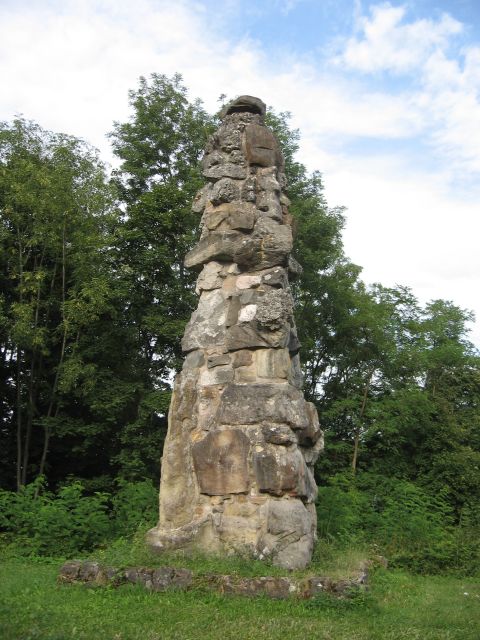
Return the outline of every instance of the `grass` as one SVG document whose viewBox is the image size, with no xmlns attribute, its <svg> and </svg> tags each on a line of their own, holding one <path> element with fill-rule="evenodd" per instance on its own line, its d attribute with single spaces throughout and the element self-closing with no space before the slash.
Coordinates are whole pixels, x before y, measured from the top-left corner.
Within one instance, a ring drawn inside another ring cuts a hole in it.
<svg viewBox="0 0 480 640">
<path fill-rule="evenodd" d="M 0 637 L 4 640 L 214 640 L 274 640 L 293 640 L 306 638 L 330 640 L 478 640 L 480 636 L 480 581 L 470 578 L 412 576 L 404 572 L 378 570 L 373 578 L 371 591 L 350 600 L 337 600 L 326 596 L 310 601 L 273 601 L 262 598 L 254 599 L 220 595 L 206 591 L 151 593 L 137 586 L 127 585 L 117 588 L 88 588 L 82 585 L 61 586 L 56 583 L 59 561 L 10 559 L 0 564 Z M 245 569 L 243 561 L 229 561 L 229 572 L 236 562 L 241 575 Z M 195 567 L 200 574 L 206 565 Z"/>
</svg>

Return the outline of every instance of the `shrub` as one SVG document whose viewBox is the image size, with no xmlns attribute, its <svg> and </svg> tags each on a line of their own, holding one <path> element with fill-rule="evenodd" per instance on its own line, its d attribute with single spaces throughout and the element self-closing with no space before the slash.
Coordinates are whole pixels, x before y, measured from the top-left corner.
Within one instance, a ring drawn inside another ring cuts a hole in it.
<svg viewBox="0 0 480 640">
<path fill-rule="evenodd" d="M 127 482 L 123 480 L 118 481 L 119 491 L 112 497 L 114 525 L 116 535 L 123 536 L 130 536 L 134 534 L 139 527 L 143 528 L 147 525 L 154 526 L 158 517 L 158 490 L 153 485 L 151 481 L 147 480 L 136 482 Z"/>
<path fill-rule="evenodd" d="M 387 556 L 391 565 L 405 568 L 420 573 L 433 573 L 453 570 L 473 573 L 478 570 L 480 564 L 478 546 L 478 538 L 480 530 L 480 512 L 475 516 L 471 508 L 464 511 L 463 520 L 459 526 L 454 527 L 452 511 L 445 495 L 439 494 L 432 496 L 412 482 L 394 478 L 387 478 L 371 473 L 363 473 L 356 476 L 339 474 L 332 478 L 330 486 L 320 488 L 317 507 L 319 536 L 347 544 L 355 545 L 363 541 L 375 546 L 380 553 Z"/>
<path fill-rule="evenodd" d="M 113 496 L 106 492 L 86 492 L 82 482 L 74 480 L 63 486 L 55 493 L 48 491 L 42 479 L 24 487 L 17 493 L 0 489 L 0 531 L 5 541 L 14 547 L 15 553 L 22 555 L 67 556 L 92 550 L 116 537 L 131 539 L 138 529 L 142 531 L 155 523 L 158 511 L 158 492 L 149 480 L 132 483 L 118 481 L 119 490 Z"/>
<path fill-rule="evenodd" d="M 54 555 L 68 555 L 90 549 L 108 539 L 111 535 L 112 527 L 108 512 L 108 494 L 98 493 L 89 496 L 83 495 L 83 485 L 77 481 L 61 487 L 56 494 L 46 491 L 42 479 L 21 489 L 18 493 L 0 490 L 0 528 L 22 554 Z"/>
<path fill-rule="evenodd" d="M 398 481 L 386 499 L 379 526 L 375 533 L 378 542 L 394 564 L 421 572 L 435 572 L 451 566 L 454 559 L 454 544 L 452 532 L 452 522 L 451 509 L 441 495 L 434 497 L 429 495 L 413 483 L 405 481 Z"/>
<path fill-rule="evenodd" d="M 477 502 L 466 503 L 463 507 L 460 513 L 459 525 L 454 529 L 454 546 L 455 566 L 458 572 L 464 575 L 478 575 L 480 572 L 480 506 Z"/>
<path fill-rule="evenodd" d="M 359 538 L 363 536 L 366 520 L 371 520 L 374 515 L 369 495 L 357 489 L 351 475 L 339 474 L 333 477 L 329 486 L 319 487 L 317 503 L 317 517 L 318 533 L 320 537 L 339 539 Z"/>
</svg>

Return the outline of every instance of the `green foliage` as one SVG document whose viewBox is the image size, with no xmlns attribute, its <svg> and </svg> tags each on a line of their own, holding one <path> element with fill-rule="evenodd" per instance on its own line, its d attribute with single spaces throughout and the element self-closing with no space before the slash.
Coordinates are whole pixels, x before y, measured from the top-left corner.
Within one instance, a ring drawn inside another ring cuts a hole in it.
<svg viewBox="0 0 480 640">
<path fill-rule="evenodd" d="M 158 488 L 153 486 L 152 482 L 147 480 L 131 483 L 120 479 L 118 490 L 112 498 L 114 525 L 116 535 L 130 537 L 139 529 L 143 531 L 145 525 L 154 526 L 158 518 Z"/>
<path fill-rule="evenodd" d="M 458 526 L 453 531 L 454 555 L 454 565 L 456 572 L 462 575 L 476 575 L 480 566 L 480 504 L 477 500 L 465 503 L 460 514 Z"/>
<path fill-rule="evenodd" d="M 199 162 L 211 127 L 211 120 L 199 101 L 189 102 L 186 90 L 178 74 L 171 78 L 153 73 L 149 79 L 140 77 L 138 89 L 129 93 L 131 112 L 130 122 L 115 123 L 111 138 L 114 152 L 122 161 L 120 169 L 115 172 L 115 179 L 125 211 L 125 217 L 118 229 L 117 243 L 122 279 L 131 296 L 125 317 L 138 331 L 145 375 L 158 380 L 167 378 L 170 370 L 177 367 L 180 355 L 179 342 L 186 323 L 194 305 L 192 290 L 194 276 L 183 268 L 183 258 L 195 241 L 198 219 L 191 211 L 191 203 L 196 192 L 202 184 Z"/>
<path fill-rule="evenodd" d="M 368 473 L 363 473 L 356 476 L 335 475 L 328 486 L 320 487 L 317 507 L 318 529 L 320 536 L 335 543 L 354 547 L 363 542 L 388 558 L 390 564 L 420 573 L 461 572 L 471 575 L 480 571 L 478 540 L 480 525 L 478 508 L 470 504 L 464 507 L 460 522 L 456 523 L 447 492 L 431 494 L 412 482 Z"/>
<path fill-rule="evenodd" d="M 280 142 L 284 154 L 288 196 L 291 201 L 290 210 L 294 219 L 294 256 L 304 269 L 296 282 L 291 282 L 295 301 L 295 313 L 300 340 L 302 344 L 300 355 L 305 374 L 305 391 L 310 400 L 319 401 L 319 388 L 326 383 L 331 374 L 336 351 L 342 342 L 341 334 L 347 330 L 343 325 L 348 324 L 356 298 L 362 288 L 358 278 L 361 269 L 348 261 L 344 256 L 341 235 L 344 223 L 343 208 L 328 208 L 324 193 L 323 181 L 319 172 L 308 173 L 306 167 L 294 159 L 298 149 L 299 131 L 289 129 L 289 113 L 274 114 L 271 110 L 267 116 L 267 122 L 275 132 Z"/>
<path fill-rule="evenodd" d="M 379 544 L 393 564 L 425 573 L 437 571 L 452 567 L 454 544 L 451 527 L 452 521 L 451 510 L 447 502 L 440 496 L 430 496 L 411 483 L 398 481 L 391 489 L 386 497 L 377 529 L 374 533 Z"/>
<path fill-rule="evenodd" d="M 301 278 L 293 284 L 296 301 L 296 315 L 302 346 L 301 357 L 305 375 L 305 392 L 317 405 L 325 435 L 325 452 L 317 463 L 316 476 L 320 486 L 317 506 L 319 534 L 324 539 L 355 544 L 362 540 L 377 544 L 394 563 L 421 572 L 468 567 L 469 573 L 478 569 L 478 561 L 466 561 L 469 548 L 472 559 L 479 556 L 469 545 L 477 530 L 469 525 L 459 526 L 465 504 L 480 503 L 480 441 L 480 357 L 466 337 L 472 314 L 447 301 L 435 300 L 422 307 L 408 287 L 387 288 L 378 283 L 367 288 L 359 279 L 360 269 L 346 260 L 341 241 L 343 210 L 329 210 L 323 194 L 323 185 L 319 173 L 310 174 L 295 158 L 300 133 L 288 127 L 289 114 L 268 113 L 267 119 L 279 138 L 285 155 L 291 208 L 296 224 L 295 255 L 304 268 Z M 465 556 L 461 550 L 459 540 L 465 540 Z"/>
<path fill-rule="evenodd" d="M 194 275 L 184 269 L 183 262 L 185 254 L 194 245 L 199 219 L 191 211 L 192 198 L 202 184 L 199 161 L 211 128 L 212 118 L 207 114 L 198 100 L 189 101 L 186 89 L 178 73 L 171 78 L 153 73 L 148 79 L 141 77 L 137 89 L 129 92 L 131 112 L 129 122 L 116 123 L 110 136 L 114 152 L 121 161 L 121 167 L 113 173 L 124 215 L 116 229 L 115 242 L 116 284 L 126 294 L 122 320 L 131 336 L 135 352 L 135 413 L 129 417 L 119 434 L 119 450 L 111 457 L 123 477 L 129 480 L 158 476 L 158 461 L 163 445 L 170 394 L 172 371 L 181 367 L 180 340 L 189 317 L 196 303 L 193 291 Z"/>
<path fill-rule="evenodd" d="M 47 471 L 59 480 L 75 470 L 75 456 L 64 465 L 65 450 L 73 451 L 80 446 L 88 453 L 88 439 L 95 432 L 99 435 L 99 395 L 107 376 L 120 380 L 125 377 L 105 343 L 119 337 L 117 318 L 118 295 L 113 283 L 108 254 L 116 218 L 115 195 L 95 150 L 76 138 L 42 130 L 38 125 L 18 118 L 12 124 L 0 123 L 0 253 L 3 329 L 0 333 L 0 383 L 4 402 L 0 408 L 3 426 L 0 435 L 7 460 L 3 460 L 0 475 L 3 486 L 18 488 Z M 116 415 L 108 414 L 113 422 L 123 408 L 116 405 Z"/>
<path fill-rule="evenodd" d="M 125 540 L 128 546 L 132 547 L 132 538 L 139 530 L 142 544 L 146 526 L 151 527 L 157 521 L 158 503 L 158 491 L 149 480 L 132 483 L 119 479 L 117 491 L 113 495 L 105 491 L 87 492 L 80 481 L 74 479 L 60 487 L 56 493 L 47 491 L 44 478 L 39 478 L 35 482 L 25 486 L 18 492 L 0 490 L 0 529 L 13 555 L 68 556 L 89 552 L 115 539 Z"/>
<path fill-rule="evenodd" d="M 352 542 L 356 537 L 361 539 L 363 532 L 363 527 L 367 513 L 372 511 L 370 504 L 369 496 L 351 485 L 347 477 L 338 476 L 333 478 L 330 485 L 320 487 L 317 502 L 317 522 L 319 536 L 322 538 Z"/>
<path fill-rule="evenodd" d="M 56 495 L 46 491 L 41 477 L 36 482 L 24 487 L 17 493 L 0 490 L 0 528 L 14 545 L 15 549 L 23 555 L 44 555 L 67 556 L 90 549 L 106 541 L 112 534 L 112 524 L 107 512 L 109 496 L 101 492 L 85 497 L 81 483 L 75 482 L 62 486 Z"/>
<path fill-rule="evenodd" d="M 166 416 L 170 395 L 171 372 L 180 362 L 180 337 L 195 302 L 192 293 L 193 276 L 183 270 L 183 257 L 194 241 L 197 220 L 190 210 L 191 201 L 201 182 L 198 162 L 212 121 L 197 101 L 190 103 L 179 76 L 169 79 L 154 73 L 148 81 L 141 77 L 138 90 L 130 92 L 132 116 L 128 123 L 116 123 L 111 139 L 122 164 L 110 182 L 94 149 L 73 137 L 52 133 L 22 119 L 0 125 L 0 434 L 1 486 L 17 489 L 44 473 L 54 485 L 62 482 L 69 473 L 88 480 L 121 474 L 125 479 L 158 478 L 158 460 L 166 430 Z"/>
</svg>

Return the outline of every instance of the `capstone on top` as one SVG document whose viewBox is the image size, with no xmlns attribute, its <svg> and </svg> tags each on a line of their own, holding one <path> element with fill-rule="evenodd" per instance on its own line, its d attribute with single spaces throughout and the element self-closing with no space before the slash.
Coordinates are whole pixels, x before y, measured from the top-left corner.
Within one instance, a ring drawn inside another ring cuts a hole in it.
<svg viewBox="0 0 480 640">
<path fill-rule="evenodd" d="M 221 119 L 223 119 L 228 115 L 239 112 L 248 112 L 258 114 L 263 117 L 266 115 L 266 104 L 261 100 L 259 98 L 247 95 L 243 95 L 228 103 L 221 111 L 220 114 Z"/>
</svg>

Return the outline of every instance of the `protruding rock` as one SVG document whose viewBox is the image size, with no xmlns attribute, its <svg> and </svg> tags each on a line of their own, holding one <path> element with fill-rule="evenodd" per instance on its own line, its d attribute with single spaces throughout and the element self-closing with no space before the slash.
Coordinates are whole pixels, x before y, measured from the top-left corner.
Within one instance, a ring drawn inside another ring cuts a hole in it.
<svg viewBox="0 0 480 640">
<path fill-rule="evenodd" d="M 246 159 L 250 165 L 257 165 L 261 167 L 274 167 L 281 163 L 281 154 L 275 137 L 271 131 L 265 127 L 257 124 L 251 124 L 246 127 L 245 148 L 245 153 Z"/>
<path fill-rule="evenodd" d="M 182 340 L 182 348 L 185 353 L 196 349 L 204 349 L 211 346 L 222 344 L 224 340 L 225 330 L 225 297 L 221 290 L 215 289 L 210 291 L 203 291 L 200 299 L 199 306 L 192 316 L 185 330 L 184 336 Z"/>
<path fill-rule="evenodd" d="M 207 358 L 207 367 L 210 368 L 216 367 L 224 365 L 229 365 L 231 361 L 231 356 L 228 354 L 222 354 L 220 355 L 212 355 Z"/>
<path fill-rule="evenodd" d="M 254 227 L 256 215 L 256 209 L 254 205 L 248 205 L 247 203 L 235 202 L 229 202 L 206 210 L 205 215 L 205 225 L 211 231 L 216 229 L 227 230 L 232 230 L 251 231 Z"/>
<path fill-rule="evenodd" d="M 285 425 L 278 424 L 272 423 L 274 424 L 264 424 L 262 427 L 262 432 L 265 442 L 278 445 L 288 446 L 297 442 L 297 437 L 291 428 Z"/>
<path fill-rule="evenodd" d="M 258 306 L 257 317 L 257 321 L 262 327 L 274 331 L 279 329 L 291 321 L 293 312 L 293 303 L 292 296 L 286 291 L 282 289 L 276 289 L 266 293 L 262 298 Z"/>
<path fill-rule="evenodd" d="M 270 383 L 245 385 L 231 384 L 226 387 L 222 395 L 222 401 L 219 407 L 217 418 L 218 423 L 227 425 L 252 424 L 260 424 L 265 421 L 286 424 L 295 430 L 304 430 L 309 428 L 311 417 L 308 404 L 304 399 L 302 393 L 285 382 L 281 384 Z"/>
<path fill-rule="evenodd" d="M 271 499 L 267 504 L 267 513 L 266 533 L 262 536 L 263 557 L 271 557 L 274 563 L 289 569 L 303 568 L 308 565 L 313 550 L 314 534 L 316 524 L 312 515 L 300 500 L 294 499 Z"/>
<path fill-rule="evenodd" d="M 258 98 L 247 95 L 243 95 L 229 102 L 221 111 L 220 116 L 223 120 L 228 115 L 240 112 L 247 112 L 255 114 L 258 114 L 263 117 L 266 112 L 266 105 Z"/>
<path fill-rule="evenodd" d="M 234 180 L 224 177 L 217 182 L 209 193 L 211 202 L 215 205 L 231 202 L 239 198 L 239 186 Z"/>
<path fill-rule="evenodd" d="M 304 457 L 296 447 L 280 447 L 273 445 L 268 445 L 254 453 L 254 467 L 257 485 L 260 492 L 277 496 L 281 496 L 286 494 L 301 498 L 307 501 L 312 501 L 316 495 L 316 491 L 310 486 L 311 480 L 309 476 Z"/>
<path fill-rule="evenodd" d="M 203 269 L 197 280 L 196 293 L 199 294 L 204 290 L 206 291 L 220 288 L 223 284 L 222 273 L 223 265 L 217 262 L 213 261 L 206 264 Z"/>
<path fill-rule="evenodd" d="M 207 183 L 203 188 L 199 190 L 194 199 L 192 206 L 192 211 L 195 213 L 202 213 L 208 201 L 209 202 L 212 191 L 212 184 Z"/>
</svg>

